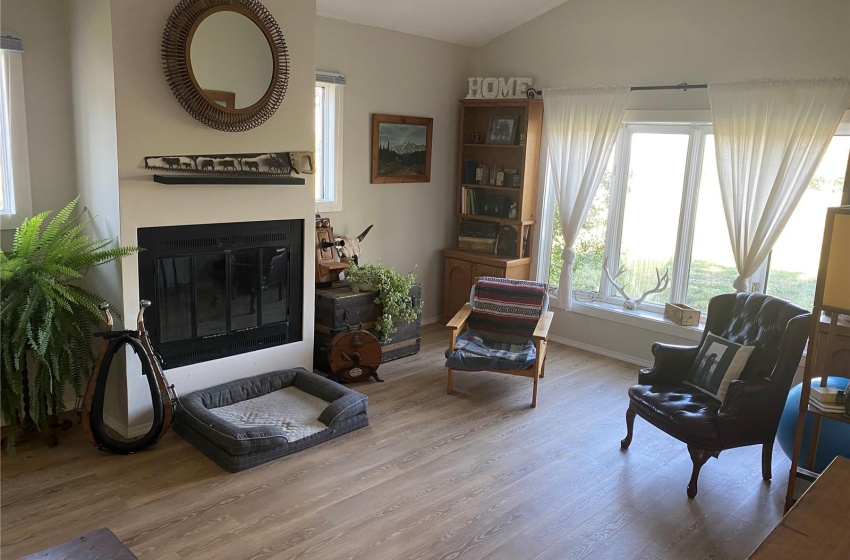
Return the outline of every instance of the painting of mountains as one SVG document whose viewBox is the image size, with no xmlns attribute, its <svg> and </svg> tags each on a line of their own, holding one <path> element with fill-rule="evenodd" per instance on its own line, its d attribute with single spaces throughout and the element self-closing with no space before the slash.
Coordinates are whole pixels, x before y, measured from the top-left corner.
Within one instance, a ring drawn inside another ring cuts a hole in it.
<svg viewBox="0 0 850 560">
<path fill-rule="evenodd" d="M 433 118 L 407 117 L 385 115 L 373 115 L 372 170 L 372 183 L 430 182 L 431 139 Z"/>
</svg>

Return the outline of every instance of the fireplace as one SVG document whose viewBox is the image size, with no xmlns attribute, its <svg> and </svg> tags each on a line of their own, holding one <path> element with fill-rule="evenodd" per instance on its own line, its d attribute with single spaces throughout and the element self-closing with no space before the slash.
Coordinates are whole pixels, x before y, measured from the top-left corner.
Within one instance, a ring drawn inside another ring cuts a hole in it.
<svg viewBox="0 0 850 560">
<path fill-rule="evenodd" d="M 165 369 L 193 364 L 302 340 L 303 288 L 303 219 L 138 228 L 138 243 L 144 250 L 139 253 L 139 282 L 141 299 L 150 299 L 152 305 L 146 316 L 146 324 L 154 347 L 162 355 Z"/>
</svg>

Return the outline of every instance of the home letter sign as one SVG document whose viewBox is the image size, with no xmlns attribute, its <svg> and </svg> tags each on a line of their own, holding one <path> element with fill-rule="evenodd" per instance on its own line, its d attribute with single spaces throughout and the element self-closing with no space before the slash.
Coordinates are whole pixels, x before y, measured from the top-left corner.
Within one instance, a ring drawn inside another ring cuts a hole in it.
<svg viewBox="0 0 850 560">
<path fill-rule="evenodd" d="M 467 99 L 520 98 L 526 97 L 527 90 L 531 87 L 532 79 L 524 77 L 494 78 L 468 77 L 468 90 Z"/>
</svg>

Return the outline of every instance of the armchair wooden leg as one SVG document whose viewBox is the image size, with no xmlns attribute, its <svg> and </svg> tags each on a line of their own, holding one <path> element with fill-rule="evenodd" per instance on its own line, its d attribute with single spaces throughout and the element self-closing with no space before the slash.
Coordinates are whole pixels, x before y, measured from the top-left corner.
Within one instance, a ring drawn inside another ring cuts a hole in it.
<svg viewBox="0 0 850 560">
<path fill-rule="evenodd" d="M 541 345 L 541 356 L 538 358 L 541 359 L 540 374 L 540 378 L 543 378 L 545 375 L 546 353 L 547 347 L 547 343 L 544 341 Z"/>
<path fill-rule="evenodd" d="M 451 368 L 447 368 L 447 394 L 451 394 L 453 391 L 453 371 Z"/>
<path fill-rule="evenodd" d="M 762 475 L 764 480 L 769 481 L 772 477 L 772 455 L 774 440 L 770 440 L 769 442 L 764 442 L 762 450 Z"/>
<path fill-rule="evenodd" d="M 633 434 L 633 429 L 636 413 L 630 406 L 626 412 L 626 418 L 627 434 L 625 438 L 621 442 L 621 449 L 626 450 L 630 445 L 632 440 Z"/>
<path fill-rule="evenodd" d="M 697 481 L 701 468 L 713 454 L 709 451 L 696 448 L 688 444 L 688 450 L 693 463 L 693 468 L 692 475 L 687 488 L 687 494 L 689 498 L 693 499 L 696 495 L 698 491 Z"/>
<path fill-rule="evenodd" d="M 539 373 L 539 368 L 535 370 L 535 375 L 533 379 L 533 392 L 531 408 L 535 408 L 536 406 L 538 389 Z"/>
</svg>

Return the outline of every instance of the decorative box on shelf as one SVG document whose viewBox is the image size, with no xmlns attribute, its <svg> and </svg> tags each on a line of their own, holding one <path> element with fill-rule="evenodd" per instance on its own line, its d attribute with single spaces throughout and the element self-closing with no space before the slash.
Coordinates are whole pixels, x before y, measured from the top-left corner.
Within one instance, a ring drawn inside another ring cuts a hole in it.
<svg viewBox="0 0 850 560">
<path fill-rule="evenodd" d="M 474 237 L 458 236 L 458 248 L 474 251 L 488 253 L 495 253 L 497 245 L 497 238 L 484 238 Z"/>
<path fill-rule="evenodd" d="M 488 253 L 495 253 L 498 239 L 498 223 L 490 222 L 470 221 L 464 220 L 459 222 L 458 248 L 463 249 Z"/>
<path fill-rule="evenodd" d="M 688 306 L 683 304 L 667 303 L 665 306 L 664 317 L 672 321 L 677 324 L 684 326 L 694 326 L 699 324 L 700 318 L 700 310 Z"/>
</svg>

